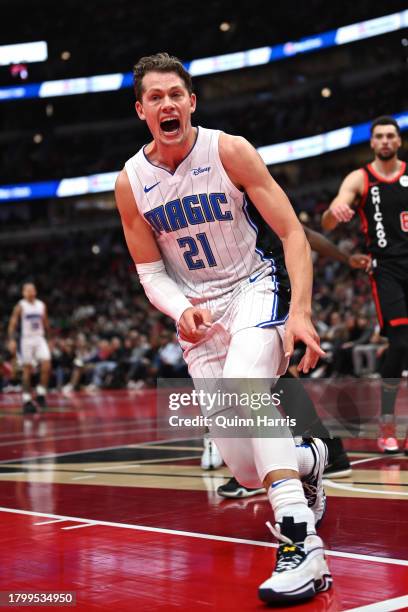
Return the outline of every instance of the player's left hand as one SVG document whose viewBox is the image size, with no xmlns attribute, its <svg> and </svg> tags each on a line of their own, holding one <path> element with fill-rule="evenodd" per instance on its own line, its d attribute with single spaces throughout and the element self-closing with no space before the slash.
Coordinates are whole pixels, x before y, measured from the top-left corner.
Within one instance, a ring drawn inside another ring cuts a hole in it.
<svg viewBox="0 0 408 612">
<path fill-rule="evenodd" d="M 295 313 L 290 315 L 285 328 L 285 334 L 284 345 L 285 357 L 289 357 L 293 354 L 295 341 L 301 340 L 307 347 L 305 353 L 297 367 L 298 371 L 302 371 L 307 373 L 314 368 L 321 357 L 325 357 L 326 353 L 321 349 L 319 337 L 308 315 Z"/>
<path fill-rule="evenodd" d="M 14 356 L 15 356 L 17 352 L 17 343 L 14 339 L 10 339 L 7 344 L 7 348 L 13 357 Z"/>
<path fill-rule="evenodd" d="M 368 273 L 371 270 L 372 262 L 371 256 L 365 254 L 359 253 L 355 253 L 357 254 L 350 255 L 348 261 L 350 267 L 354 269 L 361 269 Z"/>
</svg>

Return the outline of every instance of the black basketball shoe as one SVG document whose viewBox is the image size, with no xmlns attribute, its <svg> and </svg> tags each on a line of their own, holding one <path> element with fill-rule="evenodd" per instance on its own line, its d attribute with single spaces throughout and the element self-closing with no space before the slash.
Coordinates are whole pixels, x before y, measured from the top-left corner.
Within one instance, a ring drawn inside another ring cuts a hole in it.
<svg viewBox="0 0 408 612">
<path fill-rule="evenodd" d="M 328 459 L 328 463 L 323 475 L 324 477 L 331 478 L 344 478 L 350 476 L 352 473 L 352 469 L 347 455 L 344 449 L 341 438 L 335 437 L 333 438 L 324 438 L 324 442 L 327 444 L 329 454 Z"/>
<path fill-rule="evenodd" d="M 31 400 L 29 400 L 23 403 L 23 413 L 26 414 L 32 414 L 37 412 L 37 408 L 33 401 Z"/>
<path fill-rule="evenodd" d="M 244 498 L 253 496 L 265 493 L 265 489 L 261 487 L 259 488 L 248 488 L 242 485 L 233 477 L 225 484 L 217 487 L 217 494 L 223 497 L 230 498 Z"/>
</svg>

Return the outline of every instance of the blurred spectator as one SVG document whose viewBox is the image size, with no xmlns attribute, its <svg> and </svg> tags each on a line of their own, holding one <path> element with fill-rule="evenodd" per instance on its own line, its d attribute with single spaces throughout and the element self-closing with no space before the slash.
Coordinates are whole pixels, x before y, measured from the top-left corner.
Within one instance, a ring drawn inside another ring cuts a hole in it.
<svg viewBox="0 0 408 612">
<path fill-rule="evenodd" d="M 352 357 L 354 348 L 366 344 L 372 336 L 374 331 L 374 327 L 366 317 L 362 316 L 356 318 L 353 314 L 349 314 L 346 319 L 344 327 L 341 334 L 342 338 L 337 344 L 334 350 L 332 375 L 335 376 L 354 374 Z"/>
</svg>

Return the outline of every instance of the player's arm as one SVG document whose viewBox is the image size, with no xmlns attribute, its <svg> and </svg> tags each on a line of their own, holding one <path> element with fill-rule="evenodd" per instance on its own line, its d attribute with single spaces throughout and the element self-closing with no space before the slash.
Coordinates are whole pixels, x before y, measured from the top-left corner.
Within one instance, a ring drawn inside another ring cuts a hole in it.
<svg viewBox="0 0 408 612">
<path fill-rule="evenodd" d="M 361 197 L 364 186 L 364 180 L 363 171 L 359 169 L 352 172 L 346 176 L 341 185 L 338 193 L 328 208 L 324 213 L 322 217 L 322 228 L 328 231 L 332 230 L 340 223 L 347 223 L 352 219 L 355 213 L 354 207 Z"/>
<path fill-rule="evenodd" d="M 12 354 L 16 353 L 17 346 L 15 336 L 19 319 L 21 315 L 21 308 L 20 304 L 16 304 L 13 310 L 9 321 L 8 330 L 8 348 Z"/>
<path fill-rule="evenodd" d="M 316 252 L 321 256 L 336 260 L 353 268 L 368 270 L 371 264 L 371 260 L 370 256 L 361 253 L 357 253 L 350 255 L 340 249 L 331 241 L 322 234 L 311 229 L 303 225 L 303 228 L 312 250 Z"/>
<path fill-rule="evenodd" d="M 243 138 L 222 134 L 219 143 L 219 148 L 221 160 L 230 178 L 235 185 L 246 192 L 265 220 L 280 238 L 283 244 L 286 265 L 291 282 L 292 294 L 289 315 L 285 336 L 285 354 L 292 354 L 295 340 L 302 340 L 307 346 L 306 353 L 298 367 L 305 372 L 315 366 L 320 356 L 325 356 L 319 344 L 319 337 L 312 324 L 311 319 L 312 266 L 310 247 L 302 227 L 286 195 L 273 179 L 260 156 L 252 146 Z"/>
<path fill-rule="evenodd" d="M 137 207 L 126 171 L 122 170 L 117 179 L 115 187 L 115 196 L 122 223 L 124 233 L 128 248 L 136 266 L 140 281 L 150 302 L 160 311 L 174 319 L 178 324 L 181 337 L 192 342 L 198 341 L 205 333 L 205 329 L 199 329 L 202 325 L 206 327 L 210 325 L 210 316 L 208 310 L 194 308 L 175 283 L 167 274 L 156 240 L 150 227 L 140 214 Z"/>
<path fill-rule="evenodd" d="M 44 329 L 46 336 L 48 336 L 50 332 L 50 327 L 48 314 L 48 310 L 46 305 L 44 305 L 43 322 Z"/>
</svg>

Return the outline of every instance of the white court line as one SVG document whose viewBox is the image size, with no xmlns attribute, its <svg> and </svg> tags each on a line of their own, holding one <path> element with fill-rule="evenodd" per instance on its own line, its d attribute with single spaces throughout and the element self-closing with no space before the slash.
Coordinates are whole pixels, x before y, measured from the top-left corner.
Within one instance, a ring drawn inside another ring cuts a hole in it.
<svg viewBox="0 0 408 612">
<path fill-rule="evenodd" d="M 4 507 L 0 507 L 0 512 L 23 515 L 50 518 L 59 518 L 67 521 L 104 526 L 131 530 L 182 536 L 187 537 L 232 543 L 250 545 L 273 548 L 277 548 L 278 544 L 269 542 L 236 538 L 232 537 L 176 530 L 162 528 L 105 521 L 94 519 L 87 519 L 54 514 L 23 510 Z M 408 560 L 383 557 L 338 551 L 325 550 L 325 554 L 329 556 L 367 561 L 408 567 Z"/>
<path fill-rule="evenodd" d="M 390 612 L 407 609 L 408 605 L 408 595 L 403 596 L 375 603 L 373 603 L 359 607 L 353 608 L 342 612 Z"/>
<path fill-rule="evenodd" d="M 375 461 L 382 459 L 386 457 L 391 458 L 399 458 L 404 455 L 401 453 L 393 455 L 385 455 L 383 454 L 376 457 L 370 457 L 368 458 L 351 461 L 350 464 L 354 466 L 355 465 L 366 462 L 370 462 Z"/>
<path fill-rule="evenodd" d="M 152 464 L 180 461 L 195 459 L 200 458 L 196 455 L 192 456 L 187 456 L 175 458 L 168 457 L 168 458 L 152 460 L 142 460 L 136 463 L 134 462 L 128 464 L 107 466 L 106 467 L 84 468 L 83 472 L 96 472 L 110 470 L 131 469 L 129 468 L 141 467 Z"/>
<path fill-rule="evenodd" d="M 57 453 L 32 457 L 21 457 L 5 460 L 0 460 L 0 465 L 12 463 L 18 463 L 22 461 L 27 463 L 39 460 L 79 454 L 83 454 L 91 452 L 96 452 L 106 450 L 113 450 L 121 448 L 138 448 L 142 445 L 150 444 L 153 445 L 165 442 L 181 442 L 193 439 L 200 439 L 200 437 L 195 438 L 187 437 L 170 439 L 168 438 L 156 441 L 155 440 L 148 442 L 143 442 L 132 444 L 123 444 L 111 446 L 98 447 L 94 448 L 82 449 L 60 453 Z M 163 431 L 159 429 L 155 431 Z"/>
<path fill-rule="evenodd" d="M 96 477 L 92 475 L 85 475 L 87 476 L 83 476 L 75 477 L 71 478 L 72 481 L 74 481 L 86 479 L 91 479 Z"/>
<path fill-rule="evenodd" d="M 101 432 L 87 433 L 73 433 L 68 435 L 48 436 L 40 439 L 43 442 L 49 442 L 66 440 L 84 438 L 88 438 L 101 437 L 106 435 L 107 431 L 99 431 Z M 38 438 L 25 438 L 18 441 L 14 440 L 6 442 L 0 442 L 0 447 L 14 446 L 17 444 L 23 445 L 38 442 Z M 141 429 L 137 426 L 134 428 L 130 428 L 122 430 L 117 430 L 111 433 L 115 435 L 121 435 L 141 433 L 152 431 L 152 427 L 145 429 Z"/>
<path fill-rule="evenodd" d="M 349 491 L 354 492 L 371 493 L 380 495 L 391 496 L 395 495 L 402 496 L 408 496 L 408 492 L 400 491 L 379 490 L 375 489 L 367 489 L 359 487 L 353 487 L 352 483 L 348 484 L 336 482 L 328 479 L 323 479 L 323 485 L 331 488 Z"/>
<path fill-rule="evenodd" d="M 93 526 L 97 524 L 98 523 L 93 522 L 89 522 L 87 523 L 83 523 L 79 525 L 72 526 L 66 527 L 62 527 L 61 530 L 71 530 L 76 529 Z"/>
<path fill-rule="evenodd" d="M 33 524 L 37 526 L 43 525 L 52 524 L 60 522 L 66 522 L 66 519 L 55 519 L 53 520 L 46 521 L 35 523 Z"/>
</svg>

